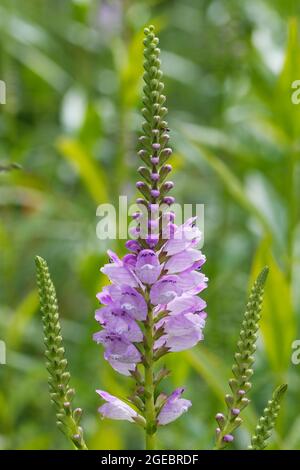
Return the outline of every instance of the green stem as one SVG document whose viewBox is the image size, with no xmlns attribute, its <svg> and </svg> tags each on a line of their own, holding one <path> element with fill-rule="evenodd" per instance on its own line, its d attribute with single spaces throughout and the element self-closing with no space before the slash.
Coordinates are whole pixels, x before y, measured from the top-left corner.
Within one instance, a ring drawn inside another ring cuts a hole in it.
<svg viewBox="0 0 300 470">
<path fill-rule="evenodd" d="M 156 449 L 155 448 L 156 418 L 156 414 L 154 398 L 155 391 L 154 376 L 154 364 L 153 349 L 154 343 L 153 326 L 154 326 L 152 309 L 153 308 L 149 307 L 148 312 L 148 318 L 145 327 L 145 409 L 146 429 L 145 427 L 146 435 L 146 450 Z"/>
</svg>

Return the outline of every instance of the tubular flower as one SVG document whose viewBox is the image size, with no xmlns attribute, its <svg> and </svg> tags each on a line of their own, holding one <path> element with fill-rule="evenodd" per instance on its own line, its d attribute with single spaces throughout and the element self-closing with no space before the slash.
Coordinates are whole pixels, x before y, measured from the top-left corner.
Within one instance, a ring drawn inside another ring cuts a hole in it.
<svg viewBox="0 0 300 470">
<path fill-rule="evenodd" d="M 154 448 L 154 435 L 158 425 L 164 425 L 176 419 L 191 406 L 191 402 L 182 398 L 183 389 L 176 390 L 167 398 L 157 397 L 157 386 L 168 373 L 165 369 L 156 371 L 156 361 L 168 353 L 189 349 L 202 340 L 206 316 L 204 310 L 207 304 L 197 295 L 207 287 L 207 279 L 201 270 L 206 258 L 197 247 L 201 239 L 201 234 L 195 223 L 197 219 L 191 218 L 179 226 L 174 223 L 174 213 L 170 210 L 175 198 L 166 194 L 174 187 L 173 182 L 164 180 L 173 168 L 167 162 L 172 153 L 169 143 L 169 132 L 165 116 L 167 112 L 160 67 L 158 42 L 152 26 L 145 29 L 144 52 L 144 92 L 142 113 L 144 117 L 143 134 L 139 139 L 141 147 L 138 154 L 144 165 L 137 170 L 144 181 L 139 181 L 136 185 L 142 196 L 137 201 L 140 211 L 133 216 L 137 226 L 131 232 L 134 239 L 127 241 L 126 246 L 128 252 L 121 260 L 114 252 L 108 251 L 110 262 L 101 269 L 111 282 L 96 296 L 102 305 L 96 312 L 96 318 L 102 329 L 94 335 L 94 340 L 103 345 L 105 358 L 115 370 L 124 375 L 131 376 L 136 382 L 135 393 L 128 399 L 134 407 L 105 392 L 98 392 L 106 403 L 99 409 L 101 416 L 116 419 L 124 419 L 142 424 L 146 431 L 146 448 Z"/>
</svg>

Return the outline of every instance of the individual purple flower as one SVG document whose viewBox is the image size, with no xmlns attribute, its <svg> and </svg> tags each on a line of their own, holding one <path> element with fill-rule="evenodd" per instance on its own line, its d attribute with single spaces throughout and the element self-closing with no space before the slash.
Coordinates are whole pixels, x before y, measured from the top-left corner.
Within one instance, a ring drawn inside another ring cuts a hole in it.
<svg viewBox="0 0 300 470">
<path fill-rule="evenodd" d="M 129 286 L 124 285 L 122 286 L 115 285 L 111 284 L 113 285 L 103 287 L 103 291 L 96 295 L 98 299 L 103 305 L 108 305 L 113 303 L 117 305 L 133 319 L 142 321 L 146 319 L 147 315 L 147 304 L 143 296 L 135 289 Z"/>
<path fill-rule="evenodd" d="M 188 248 L 197 246 L 201 239 L 201 233 L 197 226 L 194 225 L 196 218 L 190 218 L 182 225 L 176 228 L 172 237 L 170 240 L 168 240 L 164 248 L 165 252 L 170 256 L 177 254 Z"/>
<path fill-rule="evenodd" d="M 200 313 L 186 313 L 170 316 L 163 320 L 162 321 L 165 334 L 158 339 L 155 344 L 155 349 L 164 346 L 171 352 L 177 352 L 192 348 L 194 346 L 203 339 L 203 333 L 202 333 L 205 323 L 206 314 L 204 311 Z"/>
<path fill-rule="evenodd" d="M 165 425 L 175 420 L 188 410 L 192 404 L 189 400 L 181 398 L 182 393 L 184 392 L 184 388 L 178 388 L 169 396 L 159 413 L 157 419 L 159 425 Z"/>
<path fill-rule="evenodd" d="M 137 287 L 138 283 L 129 265 L 125 263 L 121 260 L 113 252 L 109 251 L 110 258 L 112 262 L 104 266 L 101 270 L 102 273 L 107 275 L 112 282 L 118 285 L 127 285 L 133 287 Z"/>
<path fill-rule="evenodd" d="M 131 407 L 121 400 L 114 396 L 104 391 L 100 390 L 96 390 L 100 397 L 107 402 L 101 406 L 98 410 L 100 414 L 103 418 L 109 418 L 117 420 L 125 420 L 133 422 L 139 417 L 141 418 L 137 412 Z"/>
<path fill-rule="evenodd" d="M 188 269 L 192 269 L 197 262 L 196 268 L 200 268 L 204 263 L 206 259 L 205 257 L 199 250 L 188 248 L 170 257 L 165 264 L 165 268 L 169 274 L 177 273 L 180 272 L 185 271 Z"/>
<path fill-rule="evenodd" d="M 94 339 L 97 343 L 101 343 L 105 348 L 104 358 L 109 362 L 114 369 L 124 375 L 130 376 L 131 372 L 135 370 L 136 366 L 141 360 L 141 354 L 137 349 L 126 337 L 121 334 L 110 331 L 103 330 L 99 332 L 94 334 Z"/>
<path fill-rule="evenodd" d="M 179 281 L 177 276 L 173 275 L 168 275 L 170 276 L 165 276 L 158 280 L 152 287 L 150 291 L 150 300 L 153 305 L 163 304 L 167 304 L 171 301 L 178 295 L 182 295 L 182 290 L 179 286 Z"/>
<path fill-rule="evenodd" d="M 140 281 L 145 284 L 153 284 L 158 278 L 160 274 L 162 267 L 159 262 L 157 254 L 153 250 L 147 249 L 139 252 L 137 259 L 135 268 L 135 272 Z"/>
</svg>

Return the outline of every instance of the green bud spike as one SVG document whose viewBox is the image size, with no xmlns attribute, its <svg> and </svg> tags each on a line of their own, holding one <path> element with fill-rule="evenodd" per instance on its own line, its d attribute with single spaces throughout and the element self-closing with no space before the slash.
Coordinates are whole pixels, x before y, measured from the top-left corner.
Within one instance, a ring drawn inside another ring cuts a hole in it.
<svg viewBox="0 0 300 470">
<path fill-rule="evenodd" d="M 269 269 L 265 267 L 258 276 L 251 290 L 243 320 L 236 352 L 234 356 L 235 362 L 232 368 L 234 378 L 229 379 L 229 385 L 233 395 L 226 395 L 225 399 L 227 410 L 224 428 L 217 433 L 216 449 L 224 449 L 232 440 L 231 434 L 242 422 L 240 412 L 249 404 L 250 400 L 245 396 L 251 387 L 250 379 L 253 374 L 252 368 L 254 361 L 254 355 L 256 348 L 256 343 L 261 315 L 264 287 L 267 277 Z"/>
<path fill-rule="evenodd" d="M 271 435 L 275 425 L 280 409 L 280 404 L 283 397 L 287 389 L 287 384 L 283 384 L 276 388 L 274 392 L 271 400 L 269 400 L 267 406 L 264 410 L 263 414 L 260 418 L 256 427 L 255 432 L 251 439 L 251 445 L 249 446 L 249 450 L 264 450 L 267 445 L 267 441 Z"/>
<path fill-rule="evenodd" d="M 78 419 L 79 415 L 78 410 L 75 414 L 76 420 L 73 414 L 71 403 L 75 393 L 74 389 L 69 387 L 70 374 L 67 370 L 68 364 L 63 348 L 56 292 L 50 276 L 46 261 L 38 256 L 35 258 L 37 273 L 37 282 L 39 291 L 40 303 L 43 324 L 45 345 L 46 349 L 45 353 L 47 360 L 47 369 L 50 375 L 48 382 L 51 399 L 56 409 L 57 424 L 59 428 L 71 441 L 77 450 L 86 450 L 87 448 L 83 438 L 83 434 L 82 430 L 79 426 Z"/>
</svg>

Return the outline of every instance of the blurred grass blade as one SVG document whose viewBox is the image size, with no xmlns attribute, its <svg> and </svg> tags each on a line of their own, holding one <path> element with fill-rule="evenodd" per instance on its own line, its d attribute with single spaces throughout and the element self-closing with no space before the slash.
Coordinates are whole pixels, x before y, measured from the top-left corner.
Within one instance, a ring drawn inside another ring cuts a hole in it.
<svg viewBox="0 0 300 470">
<path fill-rule="evenodd" d="M 37 312 L 39 303 L 37 290 L 35 289 L 28 293 L 16 309 L 10 319 L 6 334 L 7 342 L 10 347 L 17 350 L 23 337 L 28 324 L 36 312 Z"/>
<path fill-rule="evenodd" d="M 258 249 L 253 264 L 251 278 L 253 280 L 257 274 L 261 265 L 268 265 L 270 269 L 270 277 L 265 289 L 263 313 L 261 323 L 261 329 L 267 354 L 274 373 L 278 376 L 278 381 L 284 381 L 290 363 L 291 347 L 291 342 L 295 339 L 296 335 L 295 315 L 293 309 L 291 297 L 291 288 L 272 254 L 269 240 L 265 239 Z"/>
<path fill-rule="evenodd" d="M 200 155 L 216 174 L 222 182 L 230 195 L 231 195 L 233 199 L 251 215 L 256 219 L 266 234 L 270 234 L 271 229 L 264 216 L 254 204 L 249 200 L 243 187 L 239 180 L 226 164 L 219 158 L 215 156 L 212 152 L 196 143 L 192 142 L 193 147 L 196 148 Z"/>
<path fill-rule="evenodd" d="M 86 187 L 86 188 L 96 203 L 99 204 L 107 201 L 108 198 L 106 177 L 104 173 L 101 169 L 99 163 L 97 164 L 77 140 L 66 137 L 60 137 L 57 142 L 57 147 L 60 152 L 78 171 L 80 176 Z"/>
</svg>

